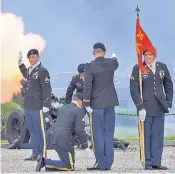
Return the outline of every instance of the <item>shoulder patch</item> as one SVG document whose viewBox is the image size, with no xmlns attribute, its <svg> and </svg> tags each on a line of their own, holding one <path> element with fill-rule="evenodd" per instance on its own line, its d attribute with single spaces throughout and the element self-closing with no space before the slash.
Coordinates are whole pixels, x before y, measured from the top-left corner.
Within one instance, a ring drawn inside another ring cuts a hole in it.
<svg viewBox="0 0 175 174">
<path fill-rule="evenodd" d="M 131 80 L 135 80 L 134 76 L 131 76 L 130 80 L 131 78 Z"/>
<path fill-rule="evenodd" d="M 50 80 L 46 75 L 45 79 L 45 83 L 49 83 Z"/>
</svg>

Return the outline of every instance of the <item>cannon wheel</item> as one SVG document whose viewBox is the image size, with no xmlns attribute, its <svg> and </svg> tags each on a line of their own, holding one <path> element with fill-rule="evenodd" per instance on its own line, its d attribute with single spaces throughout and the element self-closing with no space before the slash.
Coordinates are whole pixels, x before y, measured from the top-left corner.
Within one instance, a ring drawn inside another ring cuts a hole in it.
<svg viewBox="0 0 175 174">
<path fill-rule="evenodd" d="M 7 139 L 10 145 L 16 138 L 20 139 L 20 142 L 23 143 L 28 143 L 30 138 L 30 136 L 27 128 L 25 123 L 24 114 L 21 110 L 20 110 L 17 109 L 13 111 L 10 115 L 7 122 Z"/>
</svg>

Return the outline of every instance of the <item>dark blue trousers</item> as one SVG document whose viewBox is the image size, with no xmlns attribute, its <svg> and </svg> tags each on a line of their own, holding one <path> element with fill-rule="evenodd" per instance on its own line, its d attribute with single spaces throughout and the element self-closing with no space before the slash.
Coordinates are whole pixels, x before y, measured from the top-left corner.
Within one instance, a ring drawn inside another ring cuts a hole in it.
<svg viewBox="0 0 175 174">
<path fill-rule="evenodd" d="M 33 149 L 33 146 L 31 142 L 27 143 L 20 143 L 20 147 L 18 148 L 23 149 Z M 47 125 L 49 124 L 45 122 L 45 129 L 46 127 L 45 131 L 47 131 L 48 130 L 50 126 Z M 45 142 L 48 143 L 47 141 Z M 45 139 L 47 140 L 47 138 Z M 45 115 L 44 116 L 45 118 Z"/>
<path fill-rule="evenodd" d="M 96 162 L 95 167 L 99 168 L 100 169 L 110 169 L 113 163 L 114 155 L 114 150 L 113 139 L 115 127 L 115 112 L 114 108 L 105 108 L 107 109 L 103 109 L 93 110 L 92 116 L 90 113 L 90 120 L 91 132 L 91 136 L 94 152 L 96 158 Z"/>
<path fill-rule="evenodd" d="M 69 171 L 74 169 L 75 158 L 75 154 L 73 150 L 73 152 L 69 152 L 57 146 L 53 146 L 53 147 L 56 151 L 57 152 L 60 159 L 61 160 L 53 160 L 45 158 L 45 160 L 44 161 L 46 170 L 51 169 L 49 170 L 57 171 L 55 170 L 60 171 Z"/>
<path fill-rule="evenodd" d="M 28 130 L 31 138 L 31 142 L 33 153 L 33 154 L 38 155 L 40 154 L 41 155 L 44 157 L 46 157 L 46 142 L 45 127 L 45 123 L 43 114 L 42 110 L 34 110 L 24 109 L 25 118 Z"/>
<path fill-rule="evenodd" d="M 33 146 L 31 142 L 27 143 L 20 143 L 20 149 L 33 149 Z"/>
<path fill-rule="evenodd" d="M 158 116 L 147 116 L 144 122 L 144 127 L 145 145 L 145 166 L 152 166 L 161 165 L 162 154 L 163 150 L 164 134 L 164 121 L 165 117 L 163 113 L 162 115 Z"/>
</svg>

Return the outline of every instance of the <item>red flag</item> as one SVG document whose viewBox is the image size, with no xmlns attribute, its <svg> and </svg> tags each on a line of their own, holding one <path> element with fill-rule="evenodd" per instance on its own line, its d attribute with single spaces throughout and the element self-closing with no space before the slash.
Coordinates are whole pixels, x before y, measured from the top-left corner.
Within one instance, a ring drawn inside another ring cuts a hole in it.
<svg viewBox="0 0 175 174">
<path fill-rule="evenodd" d="M 150 70 L 143 65 L 142 62 L 142 55 L 145 50 L 149 51 L 150 52 L 156 56 L 157 56 L 157 53 L 155 48 L 152 44 L 150 40 L 142 28 L 140 24 L 139 18 L 137 18 L 136 23 L 136 49 L 138 57 L 138 65 L 140 70 L 146 72 L 150 72 Z"/>
</svg>

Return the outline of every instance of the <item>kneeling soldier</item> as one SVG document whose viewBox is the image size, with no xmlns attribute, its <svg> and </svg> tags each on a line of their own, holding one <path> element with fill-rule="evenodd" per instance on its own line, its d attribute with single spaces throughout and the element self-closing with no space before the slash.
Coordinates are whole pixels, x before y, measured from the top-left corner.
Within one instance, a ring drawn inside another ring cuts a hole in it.
<svg viewBox="0 0 175 174">
<path fill-rule="evenodd" d="M 73 144 L 70 139 L 72 136 L 72 132 L 75 131 L 81 145 L 82 149 L 86 149 L 89 150 L 88 145 L 87 139 L 87 135 L 85 132 L 84 111 L 83 107 L 82 109 L 83 104 L 82 106 L 83 95 L 79 93 L 77 93 L 73 95 L 73 102 L 60 108 L 55 125 L 53 126 L 53 130 L 51 135 L 50 137 L 50 141 L 53 147 L 57 152 L 59 156 L 60 160 L 54 160 L 43 158 L 42 156 L 38 157 L 38 163 L 36 167 L 36 171 L 40 171 L 44 166 L 47 171 L 49 170 L 52 171 L 70 171 L 74 170 L 74 165 L 75 161 L 74 156 L 74 148 Z"/>
</svg>

